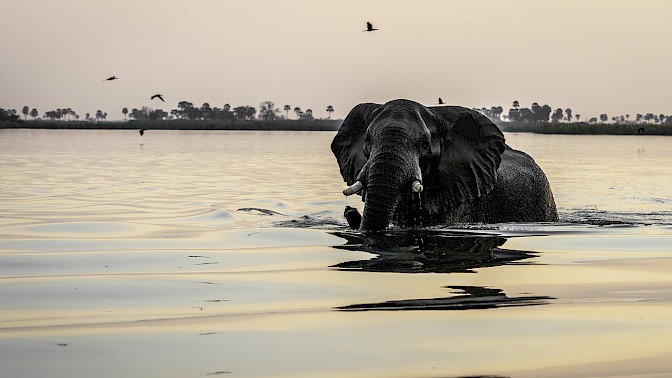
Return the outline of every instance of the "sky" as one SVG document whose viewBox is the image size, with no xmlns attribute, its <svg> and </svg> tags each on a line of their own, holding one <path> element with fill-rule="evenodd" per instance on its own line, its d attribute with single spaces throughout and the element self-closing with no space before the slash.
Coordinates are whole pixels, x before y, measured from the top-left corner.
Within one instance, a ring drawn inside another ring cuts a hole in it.
<svg viewBox="0 0 672 378">
<path fill-rule="evenodd" d="M 271 101 L 281 110 L 286 105 L 313 110 L 314 117 L 327 117 L 326 106 L 333 105 L 333 117 L 342 118 L 361 101 L 383 103 L 400 97 L 435 106 L 439 96 L 448 104 L 477 108 L 502 106 L 506 113 L 515 99 L 525 108 L 535 102 L 555 108 L 570 108 L 584 120 L 605 113 L 610 117 L 636 113 L 672 114 L 672 21 L 672 0 L 235 0 L 113 0 L 0 0 L 0 109 L 37 108 L 40 114 L 59 108 L 71 108 L 82 116 L 100 109 L 111 119 L 123 119 L 122 108 L 150 107 L 170 112 L 183 99 L 199 106 L 206 102 L 213 107 L 250 105 L 258 109 L 261 102 Z M 367 20 L 381 30 L 364 33 Z M 149 98 L 163 93 L 166 103 Z M 103 80 L 113 74 L 120 79 L 110 82 Z"/>
</svg>

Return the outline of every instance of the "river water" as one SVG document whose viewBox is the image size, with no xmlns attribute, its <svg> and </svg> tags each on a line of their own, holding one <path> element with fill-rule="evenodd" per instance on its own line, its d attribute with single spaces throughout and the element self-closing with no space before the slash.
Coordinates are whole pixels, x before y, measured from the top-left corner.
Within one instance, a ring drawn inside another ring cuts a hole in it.
<svg viewBox="0 0 672 378">
<path fill-rule="evenodd" d="M 557 377 L 659 377 L 672 375 L 672 188 L 670 136 L 586 136 L 506 134 L 508 144 L 533 156 L 549 177 L 562 222 L 555 224 L 513 224 L 440 226 L 414 231 L 401 230 L 365 237 L 347 229 L 342 215 L 345 204 L 363 209 L 361 201 L 341 195 L 344 185 L 329 147 L 334 132 L 166 131 L 78 130 L 0 130 L 0 364 L 3 376 L 194 377 L 226 375 L 250 377 L 436 377 L 440 376 Z"/>
</svg>

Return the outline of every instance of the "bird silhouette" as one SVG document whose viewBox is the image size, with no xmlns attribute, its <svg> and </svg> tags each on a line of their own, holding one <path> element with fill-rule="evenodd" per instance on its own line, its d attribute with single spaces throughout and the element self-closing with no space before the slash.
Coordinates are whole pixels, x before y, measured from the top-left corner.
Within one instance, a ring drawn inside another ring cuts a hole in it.
<svg viewBox="0 0 672 378">
<path fill-rule="evenodd" d="M 140 129 L 139 132 L 141 136 L 143 136 L 145 131 L 148 129 Z"/>
<path fill-rule="evenodd" d="M 344 213 L 344 215 L 351 229 L 358 229 L 361 223 L 362 218 L 360 214 L 357 209 L 346 205 Z"/>
<path fill-rule="evenodd" d="M 380 29 L 374 28 L 373 29 L 373 25 L 369 22 L 367 22 L 367 29 L 363 31 L 365 31 L 369 32 L 378 30 Z"/>
<path fill-rule="evenodd" d="M 115 76 L 110 76 L 112 77 L 108 77 L 107 79 L 104 79 L 104 81 L 110 81 L 119 79 Z"/>
<path fill-rule="evenodd" d="M 162 96 L 161 94 L 156 94 L 152 96 L 151 95 L 150 100 L 154 100 L 152 99 L 157 98 L 159 99 L 163 102 L 165 102 L 165 101 Z"/>
<path fill-rule="evenodd" d="M 443 100 L 441 100 L 443 99 L 439 97 L 438 100 L 438 104 L 444 104 Z"/>
</svg>

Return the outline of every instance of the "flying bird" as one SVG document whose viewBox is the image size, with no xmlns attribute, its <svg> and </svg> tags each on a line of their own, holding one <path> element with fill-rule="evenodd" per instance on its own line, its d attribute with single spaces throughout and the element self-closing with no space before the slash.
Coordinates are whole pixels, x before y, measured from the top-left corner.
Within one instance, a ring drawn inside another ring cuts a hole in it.
<svg viewBox="0 0 672 378">
<path fill-rule="evenodd" d="M 119 79 L 115 76 L 110 76 L 112 77 L 109 77 L 103 81 L 110 81 Z"/>
<path fill-rule="evenodd" d="M 152 99 L 157 98 L 159 99 L 163 102 L 165 102 L 165 101 L 162 96 L 161 94 L 156 94 L 152 96 L 151 95 L 150 100 L 154 100 Z"/>
<path fill-rule="evenodd" d="M 369 22 L 367 22 L 367 29 L 363 31 L 365 31 L 369 32 L 378 30 L 380 29 L 374 28 L 373 29 L 373 25 Z"/>
<path fill-rule="evenodd" d="M 148 129 L 140 129 L 139 132 L 141 136 L 143 136 L 145 131 Z"/>
</svg>

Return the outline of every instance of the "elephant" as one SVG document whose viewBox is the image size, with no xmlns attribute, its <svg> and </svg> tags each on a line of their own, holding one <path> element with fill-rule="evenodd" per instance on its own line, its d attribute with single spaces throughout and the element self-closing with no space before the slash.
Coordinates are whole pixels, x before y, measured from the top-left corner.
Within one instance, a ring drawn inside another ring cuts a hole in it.
<svg viewBox="0 0 672 378">
<path fill-rule="evenodd" d="M 532 157 L 507 145 L 503 133 L 491 120 L 476 111 L 461 106 L 438 106 L 426 107 L 412 100 L 398 99 L 383 104 L 363 103 L 355 106 L 343 121 L 331 144 L 331 149 L 337 160 L 341 174 L 348 187 L 342 192 L 346 195 L 359 194 L 364 202 L 364 206 L 359 232 L 385 231 L 391 224 L 401 227 L 464 223 L 558 222 L 556 206 L 548 179 Z"/>
</svg>

